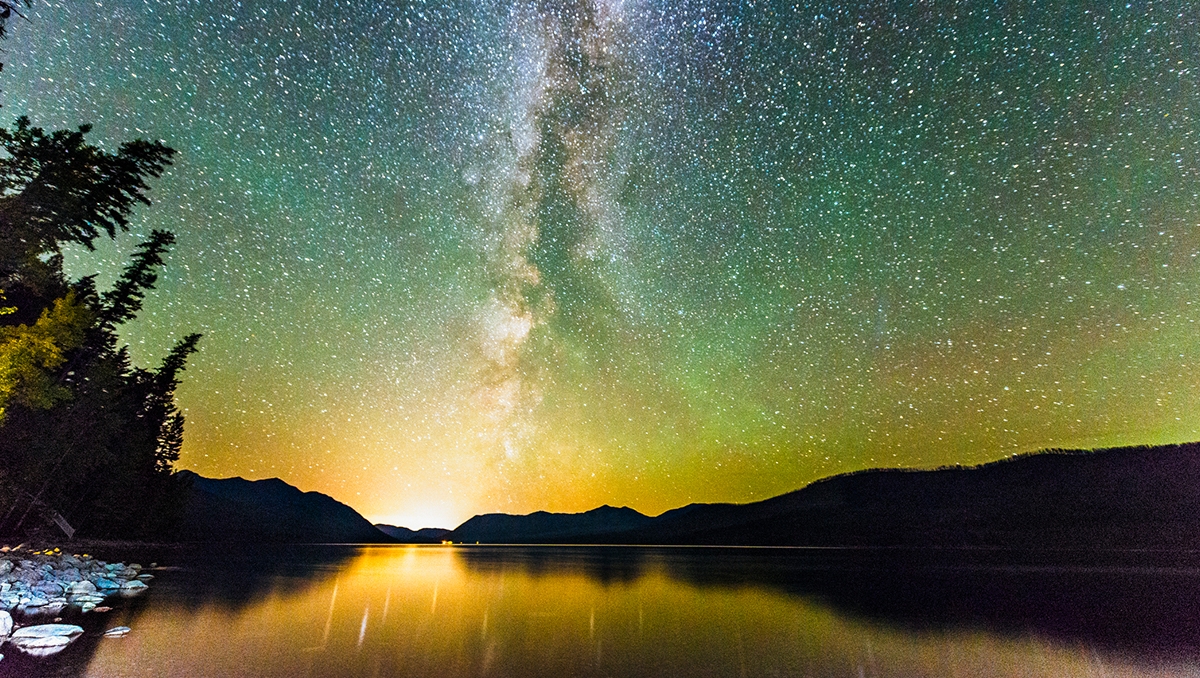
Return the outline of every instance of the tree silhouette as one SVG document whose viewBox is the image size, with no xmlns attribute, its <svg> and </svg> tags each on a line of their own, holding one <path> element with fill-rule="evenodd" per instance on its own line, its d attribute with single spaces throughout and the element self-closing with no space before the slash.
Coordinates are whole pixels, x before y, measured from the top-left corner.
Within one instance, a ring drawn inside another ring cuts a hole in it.
<svg viewBox="0 0 1200 678">
<path fill-rule="evenodd" d="M 139 245 L 111 291 L 97 292 L 93 276 L 69 281 L 62 270 L 62 248 L 71 243 L 91 250 L 97 238 L 126 231 L 135 206 L 149 204 L 147 179 L 161 176 L 175 152 L 158 141 L 134 140 L 111 153 L 87 142 L 90 127 L 47 133 L 22 116 L 11 129 L 0 129 L 0 285 L 4 295 L 0 317 L 0 534 L 34 532 L 49 525 L 47 518 L 57 511 L 86 535 L 130 537 L 161 535 L 181 509 L 184 487 L 172 471 L 182 444 L 184 420 L 173 399 L 179 376 L 201 336 L 193 333 L 176 344 L 156 371 L 136 367 L 119 341 L 118 327 L 136 318 L 175 237 L 169 232 L 156 230 Z M 0 28 L 17 9 L 11 0 L 0 0 Z"/>
</svg>

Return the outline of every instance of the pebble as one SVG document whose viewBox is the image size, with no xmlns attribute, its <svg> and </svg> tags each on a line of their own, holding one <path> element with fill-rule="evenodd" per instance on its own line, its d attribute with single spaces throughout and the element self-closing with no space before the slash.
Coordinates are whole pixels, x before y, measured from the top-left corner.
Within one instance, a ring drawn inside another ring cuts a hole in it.
<svg viewBox="0 0 1200 678">
<path fill-rule="evenodd" d="M 131 628 L 126 626 L 117 626 L 103 633 L 105 637 L 121 637 L 127 634 L 131 631 Z"/>
</svg>

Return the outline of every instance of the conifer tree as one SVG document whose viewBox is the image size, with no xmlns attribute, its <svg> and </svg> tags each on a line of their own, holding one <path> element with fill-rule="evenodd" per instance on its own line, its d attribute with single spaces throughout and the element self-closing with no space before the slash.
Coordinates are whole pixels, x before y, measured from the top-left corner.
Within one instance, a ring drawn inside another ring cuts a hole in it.
<svg viewBox="0 0 1200 678">
<path fill-rule="evenodd" d="M 44 530 L 54 512 L 63 515 L 85 535 L 128 537 L 161 535 L 181 508 L 184 487 L 173 473 L 182 442 L 184 420 L 173 399 L 179 376 L 201 336 L 193 333 L 176 344 L 156 371 L 135 367 L 119 337 L 120 326 L 135 319 L 174 239 L 172 233 L 156 230 L 139 246 L 111 291 L 97 292 L 93 276 L 69 281 L 63 270 L 62 246 L 76 245 L 93 250 L 95 239 L 127 231 L 134 207 L 149 204 L 147 180 L 161 176 L 175 152 L 159 141 L 134 140 L 110 153 L 87 141 L 90 126 L 47 133 L 22 116 L 11 129 L 0 129 L 0 367 L 0 535 Z M 0 0 L 0 38 L 23 2 Z"/>
</svg>

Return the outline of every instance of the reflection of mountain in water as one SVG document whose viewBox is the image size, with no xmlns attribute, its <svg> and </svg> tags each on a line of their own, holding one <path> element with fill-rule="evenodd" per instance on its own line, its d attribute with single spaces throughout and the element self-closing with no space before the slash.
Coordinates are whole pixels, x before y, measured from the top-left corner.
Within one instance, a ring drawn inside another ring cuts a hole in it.
<svg viewBox="0 0 1200 678">
<path fill-rule="evenodd" d="M 568 573 L 585 575 L 606 584 L 631 582 L 654 571 L 701 588 L 761 587 L 827 604 L 839 610 L 892 625 L 917 629 L 979 628 L 1010 633 L 1031 633 L 1154 655 L 1200 655 L 1200 553 L 1181 552 L 1149 558 L 1144 553 L 1130 552 L 1104 554 L 968 549 L 792 549 L 596 547 L 532 547 L 472 546 L 459 550 L 461 561 L 470 569 L 487 572 L 517 571 L 544 576 Z"/>
<path fill-rule="evenodd" d="M 235 608 L 253 605 L 269 594 L 290 594 L 321 585 L 343 568 L 359 554 L 357 548 L 341 545 L 245 545 L 217 550 L 193 548 L 182 554 L 179 572 L 173 576 L 183 584 L 172 594 L 172 602 L 193 608 L 215 603 Z"/>
<path fill-rule="evenodd" d="M 1045 676 L 1084 675 L 1093 656 L 1108 662 L 1108 675 L 1172 675 L 1153 668 L 1175 659 L 1193 662 L 1200 658 L 1200 554 L 1135 568 L 1121 561 L 1145 560 L 1141 554 L 1111 555 L 1105 565 L 1050 565 L 1036 553 L 958 549 L 782 549 L 555 546 L 383 547 L 326 546 L 262 547 L 228 550 L 189 548 L 152 554 L 178 567 L 156 579 L 150 594 L 106 615 L 82 615 L 88 633 L 60 655 L 35 663 L 14 653 L 0 662 L 0 676 L 169 675 L 168 667 L 180 667 L 191 675 L 283 676 L 404 675 L 629 675 L 706 675 L 706 667 L 737 676 L 738 657 L 759 657 L 745 675 L 842 675 L 838 667 L 870 666 L 871 656 L 880 657 L 880 675 L 977 675 L 997 663 Z M 99 632 L 121 623 L 134 629 L 124 640 L 100 639 Z M 923 662 L 932 657 L 951 662 L 931 667 Z"/>
</svg>

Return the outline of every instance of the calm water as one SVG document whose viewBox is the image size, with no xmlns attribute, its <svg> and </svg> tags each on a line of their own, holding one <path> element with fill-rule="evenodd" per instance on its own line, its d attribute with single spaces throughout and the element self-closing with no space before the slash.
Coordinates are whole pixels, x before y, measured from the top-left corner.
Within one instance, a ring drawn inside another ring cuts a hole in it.
<svg viewBox="0 0 1200 678">
<path fill-rule="evenodd" d="M 79 617 L 89 632 L 57 656 L 36 661 L 5 645 L 0 676 L 555 676 L 1194 676 L 1200 674 L 1200 570 L 1180 555 L 1147 567 L 1145 554 L 1065 559 L 978 552 L 921 553 L 811 550 L 477 547 L 299 547 L 256 551 L 176 550 L 151 555 L 178 568 L 161 573 L 149 593 L 107 614 Z M 100 639 L 98 632 L 123 623 L 134 630 L 122 639 Z"/>
</svg>

